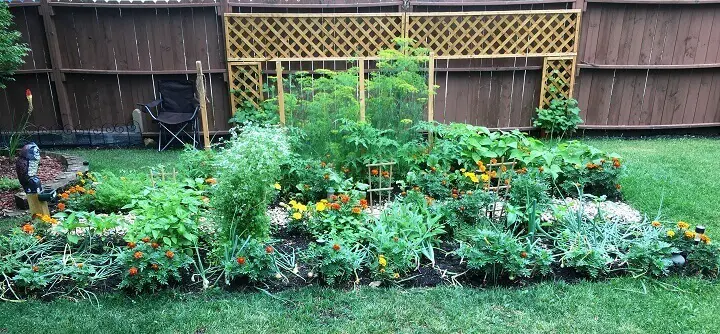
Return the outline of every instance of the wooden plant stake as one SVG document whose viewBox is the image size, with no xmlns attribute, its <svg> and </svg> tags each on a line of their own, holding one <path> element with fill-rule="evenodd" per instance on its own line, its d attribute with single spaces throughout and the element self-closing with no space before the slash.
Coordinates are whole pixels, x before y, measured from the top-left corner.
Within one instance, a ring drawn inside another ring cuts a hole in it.
<svg viewBox="0 0 720 334">
<path fill-rule="evenodd" d="M 210 150 L 211 146 L 209 134 L 209 129 L 207 113 L 207 109 L 206 92 L 204 78 L 201 61 L 196 61 L 197 76 L 196 79 L 196 88 L 198 93 L 198 97 L 201 115 L 202 128 L 204 144 L 204 150 Z"/>
</svg>

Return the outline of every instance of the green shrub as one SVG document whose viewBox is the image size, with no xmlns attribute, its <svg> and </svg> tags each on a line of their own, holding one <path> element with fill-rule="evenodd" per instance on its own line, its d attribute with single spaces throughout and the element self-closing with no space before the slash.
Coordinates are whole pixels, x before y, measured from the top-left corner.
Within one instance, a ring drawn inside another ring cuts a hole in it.
<svg viewBox="0 0 720 334">
<path fill-rule="evenodd" d="M 118 263 L 122 265 L 124 272 L 122 281 L 118 288 L 131 288 L 138 292 L 148 289 L 155 291 L 164 286 L 167 286 L 171 280 L 181 281 L 180 269 L 189 269 L 189 265 L 193 262 L 191 257 L 181 252 L 174 248 L 151 243 L 141 242 L 137 243 L 129 243 L 128 246 L 121 251 L 117 258 Z"/>
<path fill-rule="evenodd" d="M 25 44 L 21 42 L 22 38 L 20 32 L 12 29 L 13 21 L 13 17 L 8 8 L 8 4 L 3 1 L 0 5 L 0 89 L 6 88 L 5 83 L 13 80 L 14 71 L 18 69 L 24 63 L 23 59 L 29 50 Z"/>
<path fill-rule="evenodd" d="M 327 197 L 329 189 L 338 190 L 344 178 L 335 171 L 332 164 L 322 160 L 310 159 L 302 159 L 300 156 L 294 155 L 289 164 L 284 167 L 284 177 L 281 183 L 283 193 L 299 200 L 307 202 L 316 201 Z"/>
<path fill-rule="evenodd" d="M 507 232 L 480 229 L 470 235 L 468 243 L 462 243 L 456 253 L 467 261 L 468 268 L 481 271 L 487 274 L 495 281 L 502 277 L 507 277 L 512 280 L 519 277 L 530 277 L 537 274 L 546 275 L 551 272 L 550 266 L 553 261 L 552 253 L 548 250 L 531 243 L 522 241 Z"/>
<path fill-rule="evenodd" d="M 452 231 L 452 235 L 457 238 L 463 236 L 463 231 L 474 230 L 480 228 L 488 228 L 492 225 L 492 221 L 488 216 L 488 212 L 492 211 L 492 204 L 496 201 L 497 197 L 495 193 L 478 190 L 476 191 L 470 191 L 460 196 L 456 199 L 450 199 L 439 204 L 440 208 L 439 210 L 442 214 L 444 223 L 449 226 L 449 231 Z"/>
<path fill-rule="evenodd" d="M 577 100 L 572 99 L 553 99 L 548 107 L 544 109 L 540 108 L 536 108 L 537 116 L 533 122 L 533 126 L 538 127 L 546 131 L 551 137 L 554 135 L 560 135 L 561 139 L 565 134 L 570 134 L 576 130 L 578 125 L 582 123 L 580 115 L 580 111 Z"/>
<path fill-rule="evenodd" d="M 661 240 L 661 236 L 655 230 L 648 230 L 648 232 L 630 241 L 628 248 L 624 256 L 626 262 L 628 271 L 634 275 L 648 275 L 658 277 L 665 276 L 668 274 L 673 263 L 671 259 L 673 252 L 678 251 L 669 243 Z"/>
<path fill-rule="evenodd" d="M 185 177 L 193 179 L 198 178 L 205 179 L 214 177 L 216 173 L 216 168 L 214 162 L 216 153 L 212 150 L 199 150 L 187 144 L 183 152 L 180 156 L 178 164 L 178 170 Z"/>
<path fill-rule="evenodd" d="M 357 273 L 365 259 L 365 253 L 360 250 L 357 246 L 353 247 L 349 244 L 338 240 L 331 240 L 322 245 L 311 243 L 307 249 L 303 252 L 303 259 L 314 274 L 323 279 L 325 283 L 331 285 L 346 281 L 354 274 L 357 278 Z"/>
<path fill-rule="evenodd" d="M 147 175 L 135 173 L 123 173 L 122 177 L 109 172 L 101 174 L 97 174 L 98 182 L 94 184 L 95 193 L 94 196 L 94 201 L 91 205 L 93 211 L 109 213 L 121 211 L 123 207 L 131 203 L 133 197 L 140 193 L 150 184 Z"/>
<path fill-rule="evenodd" d="M 287 163 L 290 154 L 287 138 L 281 128 L 267 128 L 252 126 L 247 126 L 237 132 L 227 143 L 226 147 L 218 153 L 217 160 L 218 171 L 216 188 L 212 197 L 212 203 L 219 218 L 219 222 L 226 233 L 234 233 L 241 236 L 252 236 L 256 238 L 266 238 L 269 233 L 269 219 L 266 214 L 266 210 L 276 190 L 273 184 L 281 179 L 281 170 L 280 166 Z"/>
</svg>

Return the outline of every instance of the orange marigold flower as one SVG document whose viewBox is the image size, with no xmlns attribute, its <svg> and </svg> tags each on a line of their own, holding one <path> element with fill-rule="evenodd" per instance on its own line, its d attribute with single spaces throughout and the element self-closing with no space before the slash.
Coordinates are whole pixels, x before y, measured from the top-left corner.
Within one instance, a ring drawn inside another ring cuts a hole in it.
<svg viewBox="0 0 720 334">
<path fill-rule="evenodd" d="M 679 221 L 677 224 L 677 227 L 681 229 L 687 229 L 689 228 L 689 224 L 683 221 Z"/>
<path fill-rule="evenodd" d="M 135 259 L 141 259 L 143 257 L 143 253 L 139 251 L 136 251 L 133 256 L 134 256 Z"/>
<path fill-rule="evenodd" d="M 706 234 L 701 234 L 700 236 L 700 240 L 704 243 L 706 244 L 710 244 L 711 240 Z"/>
<path fill-rule="evenodd" d="M 616 184 L 615 186 L 617 190 L 621 190 L 622 186 L 620 184 Z"/>
<path fill-rule="evenodd" d="M 342 206 L 338 203 L 332 203 L 330 206 L 331 209 L 335 210 L 339 210 L 341 207 Z"/>
<path fill-rule="evenodd" d="M 131 267 L 129 270 L 129 274 L 130 276 L 134 276 L 138 274 L 138 269 L 135 267 Z"/>
<path fill-rule="evenodd" d="M 159 244 L 157 242 L 153 242 L 151 245 L 152 248 L 155 249 L 159 248 Z"/>
<path fill-rule="evenodd" d="M 539 172 L 542 173 L 544 171 L 544 167 L 543 166 L 539 166 L 541 167 L 538 167 Z"/>
<path fill-rule="evenodd" d="M 326 167 L 326 163 L 322 161 L 321 161 L 320 165 L 323 169 L 324 168 Z"/>
<path fill-rule="evenodd" d="M 476 160 L 476 165 L 479 167 L 484 166 L 483 162 L 479 160 L 477 162 Z"/>
<path fill-rule="evenodd" d="M 61 198 L 65 200 L 69 199 L 69 194 L 67 192 L 63 192 L 60 196 L 61 196 Z"/>
<path fill-rule="evenodd" d="M 213 185 L 217 183 L 217 180 L 214 178 L 208 178 L 204 181 L 208 184 Z"/>
<path fill-rule="evenodd" d="M 172 259 L 174 256 L 174 252 L 173 252 L 169 250 L 165 252 L 165 254 L 167 258 Z"/>
<path fill-rule="evenodd" d="M 344 203 L 348 203 L 350 199 L 349 196 L 343 194 L 339 196 L 341 202 Z"/>
<path fill-rule="evenodd" d="M 360 206 L 363 208 L 367 208 L 368 206 L 368 201 L 365 199 L 361 199 L 359 202 Z"/>
<path fill-rule="evenodd" d="M 274 248 L 273 247 L 268 245 L 268 246 L 265 247 L 265 250 L 267 254 L 272 254 L 274 252 Z"/>
<path fill-rule="evenodd" d="M 91 195 L 95 195 L 95 190 L 91 189 L 87 191 L 87 194 Z"/>
<path fill-rule="evenodd" d="M 31 224 L 26 224 L 22 226 L 22 231 L 29 234 L 33 234 L 35 229 L 33 225 Z"/>
<path fill-rule="evenodd" d="M 456 193 L 454 193 L 451 195 L 453 199 L 456 199 L 460 196 Z"/>
<path fill-rule="evenodd" d="M 361 208 L 357 206 L 356 206 L 352 208 L 352 213 L 356 214 L 360 214 L 361 212 Z"/>
<path fill-rule="evenodd" d="M 66 205 L 63 203 L 58 203 L 57 205 L 57 209 L 60 211 L 64 211 L 66 209 Z"/>
<path fill-rule="evenodd" d="M 144 241 L 142 242 L 149 243 L 151 239 L 149 237 L 145 237 L 140 240 Z"/>
<path fill-rule="evenodd" d="M 651 225 L 655 227 L 660 227 L 661 225 L 662 224 L 658 221 L 652 221 Z"/>
<path fill-rule="evenodd" d="M 323 175 L 323 177 L 325 180 L 329 180 L 330 176 L 327 172 L 326 174 Z"/>
<path fill-rule="evenodd" d="M 489 174 L 490 178 L 496 178 L 497 176 L 497 172 L 495 171 L 491 171 Z"/>
<path fill-rule="evenodd" d="M 240 265 L 244 265 L 246 262 L 246 258 L 244 257 L 238 257 L 237 259 L 237 263 Z"/>
<path fill-rule="evenodd" d="M 159 270 L 159 265 L 154 263 L 154 264 L 151 265 L 151 268 L 155 271 Z"/>
<path fill-rule="evenodd" d="M 527 258 L 527 252 L 523 251 L 520 253 L 520 257 L 523 258 Z"/>
<path fill-rule="evenodd" d="M 492 158 L 490 161 L 491 164 L 495 164 L 497 163 L 497 159 L 496 158 Z"/>
<path fill-rule="evenodd" d="M 83 268 L 84 264 L 82 263 L 77 263 L 77 267 L 81 269 Z"/>
<path fill-rule="evenodd" d="M 128 242 L 127 245 L 128 248 L 131 249 L 135 248 L 136 247 L 136 243 L 134 242 Z"/>
<path fill-rule="evenodd" d="M 330 195 L 329 201 L 330 199 L 331 203 L 332 201 L 336 201 L 337 200 L 337 196 L 335 195 Z"/>
<path fill-rule="evenodd" d="M 687 230 L 689 231 L 685 231 L 684 236 L 689 239 L 693 239 L 695 236 L 695 232 L 691 231 Z"/>
<path fill-rule="evenodd" d="M 371 173 L 373 176 L 377 176 L 379 173 L 380 172 L 376 169 L 372 169 L 371 172 Z"/>
<path fill-rule="evenodd" d="M 390 176 L 389 172 L 387 171 L 383 171 L 382 176 L 385 178 L 389 178 Z"/>
<path fill-rule="evenodd" d="M 37 266 L 32 266 L 32 268 L 33 272 L 37 272 L 39 271 L 39 267 Z"/>
<path fill-rule="evenodd" d="M 339 251 L 341 248 L 342 247 L 338 244 L 334 244 L 332 247 L 335 251 Z"/>
</svg>

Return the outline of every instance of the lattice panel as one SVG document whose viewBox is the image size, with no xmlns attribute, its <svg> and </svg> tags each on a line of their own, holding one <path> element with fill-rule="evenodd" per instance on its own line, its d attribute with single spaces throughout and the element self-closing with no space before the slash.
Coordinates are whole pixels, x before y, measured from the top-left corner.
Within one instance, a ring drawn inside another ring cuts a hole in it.
<svg viewBox="0 0 720 334">
<path fill-rule="evenodd" d="M 576 53 L 580 18 L 580 10 L 556 10 L 552 11 L 520 11 L 457 13 L 407 13 L 406 33 L 408 37 L 416 41 L 416 46 L 425 47 L 435 52 L 437 58 L 488 58 L 520 56 L 541 56 L 571 54 Z"/>
<path fill-rule="evenodd" d="M 539 103 L 541 108 L 547 107 L 553 99 L 568 99 L 572 97 L 574 82 L 575 56 L 571 57 L 546 57 L 544 61 L 542 83 L 540 99 Z"/>
<path fill-rule="evenodd" d="M 238 108 L 242 107 L 245 101 L 249 101 L 259 108 L 259 102 L 262 101 L 262 77 L 261 66 L 259 62 L 228 62 L 230 95 L 230 104 L 233 115 Z"/>
<path fill-rule="evenodd" d="M 379 50 L 394 48 L 394 37 L 402 37 L 404 33 L 404 13 L 375 13 L 373 14 L 225 14 L 226 46 L 228 60 L 263 60 L 270 59 L 287 60 L 291 59 L 373 57 Z"/>
</svg>

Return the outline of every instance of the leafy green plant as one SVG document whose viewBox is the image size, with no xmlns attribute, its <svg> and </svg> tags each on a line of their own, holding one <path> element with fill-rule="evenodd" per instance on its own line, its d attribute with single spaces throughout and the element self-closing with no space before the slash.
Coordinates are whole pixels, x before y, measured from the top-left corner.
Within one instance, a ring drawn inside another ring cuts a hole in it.
<svg viewBox="0 0 720 334">
<path fill-rule="evenodd" d="M 546 275 L 551 272 L 550 266 L 553 262 L 552 252 L 529 242 L 524 242 L 504 231 L 499 231 L 478 229 L 469 236 L 469 242 L 461 244 L 456 254 L 467 260 L 468 268 L 481 271 L 488 275 L 495 281 L 502 277 L 507 277 L 511 280 L 520 277 L 530 277 L 536 274 Z"/>
<path fill-rule="evenodd" d="M 12 28 L 13 22 L 13 17 L 8 8 L 8 4 L 5 2 L 0 3 L 0 88 L 6 88 L 5 83 L 13 80 L 12 76 L 17 69 L 24 63 L 23 59 L 29 51 L 26 44 L 21 43 L 21 34 Z"/>
<path fill-rule="evenodd" d="M 361 269 L 362 264 L 365 260 L 365 252 L 360 249 L 358 245 L 352 246 L 345 242 L 338 240 L 330 240 L 322 244 L 311 243 L 308 248 L 304 251 L 302 257 L 314 274 L 323 279 L 326 284 L 333 285 L 348 280 L 353 274 L 357 279 L 357 271 Z"/>
<path fill-rule="evenodd" d="M 274 184 L 281 179 L 281 165 L 287 164 L 290 154 L 287 138 L 282 129 L 271 127 L 266 128 L 253 126 L 247 126 L 239 130 L 235 134 L 227 143 L 226 147 L 218 154 L 217 163 L 218 168 L 217 183 L 211 201 L 219 217 L 219 221 L 227 233 L 236 219 L 239 224 L 235 232 L 241 236 L 252 236 L 256 238 L 266 238 L 269 233 L 269 219 L 266 214 L 266 210 L 276 190 Z"/>
<path fill-rule="evenodd" d="M 438 241 L 437 237 L 445 233 L 444 229 L 440 221 L 441 215 L 431 212 L 425 200 L 416 201 L 412 200 L 395 201 L 389 208 L 385 209 L 377 220 L 371 221 L 362 227 L 361 237 L 367 242 L 371 256 L 368 263 L 374 277 L 382 279 L 398 279 L 403 275 L 412 270 L 419 267 L 422 256 L 426 257 L 431 263 L 435 263 L 434 247 Z"/>
<path fill-rule="evenodd" d="M 673 252 L 678 251 L 669 243 L 661 240 L 659 234 L 653 230 L 649 230 L 639 237 L 631 240 L 627 250 L 623 257 L 627 261 L 628 271 L 634 275 L 648 275 L 656 277 L 667 276 L 673 263 L 671 259 Z"/>
<path fill-rule="evenodd" d="M 537 116 L 533 123 L 534 126 L 543 129 L 551 136 L 559 134 L 560 138 L 575 131 L 578 125 L 582 123 L 580 115 L 580 111 L 577 100 L 572 99 L 553 99 L 547 108 L 536 108 Z"/>
<path fill-rule="evenodd" d="M 497 199 L 495 193 L 479 190 L 475 191 L 470 191 L 461 195 L 456 199 L 451 199 L 439 204 L 441 212 L 443 216 L 443 221 L 449 226 L 449 230 L 455 238 L 461 238 L 464 231 L 471 230 L 475 230 L 479 228 L 490 228 L 492 224 L 492 220 L 488 217 L 488 212 L 492 210 L 492 205 Z"/>
<path fill-rule="evenodd" d="M 20 189 L 20 185 L 18 181 L 16 179 L 12 179 L 4 177 L 0 177 L 0 191 L 7 191 Z"/>
<path fill-rule="evenodd" d="M 194 245 L 198 240 L 198 222 L 205 204 L 202 198 L 202 191 L 196 189 L 196 181 L 187 180 L 185 184 L 167 183 L 154 188 L 148 187 L 134 196 L 130 204 L 123 208 L 131 209 L 130 213 L 135 214 L 135 221 L 129 228 L 125 237 L 126 241 L 135 242 L 141 239 L 149 238 L 169 247 L 180 249 L 188 248 Z"/>
<path fill-rule="evenodd" d="M 305 223 L 304 229 L 305 229 L 317 238 L 340 238 L 343 240 L 358 240 L 358 235 L 362 225 L 370 218 L 365 210 L 369 205 L 363 194 L 358 191 L 354 191 L 347 194 L 332 195 L 329 200 L 322 200 L 316 203 L 310 205 L 309 216 Z M 302 206 L 291 201 L 291 219 L 298 221 L 304 218 Z"/>
<path fill-rule="evenodd" d="M 191 179 L 201 178 L 202 179 L 206 179 L 214 177 L 216 173 L 216 168 L 214 162 L 217 153 L 213 150 L 199 150 L 190 145 L 186 145 L 178 161 L 178 170 L 184 176 Z"/>
<path fill-rule="evenodd" d="M 260 281 L 280 272 L 276 264 L 276 250 L 270 245 L 264 244 L 251 237 L 247 237 L 243 239 L 235 235 L 231 244 L 225 246 L 224 250 L 223 265 L 226 284 L 230 284 L 230 280 L 237 277 L 246 277 L 252 281 Z"/>
<path fill-rule="evenodd" d="M 167 286 L 171 280 L 181 281 L 181 269 L 188 269 L 193 260 L 190 256 L 179 251 L 175 248 L 165 245 L 160 247 L 157 243 L 143 242 L 136 243 L 130 242 L 126 248 L 120 251 L 117 260 L 124 269 L 123 279 L 118 288 L 131 288 L 138 292 L 148 289 L 155 291 L 164 286 Z"/>
</svg>

